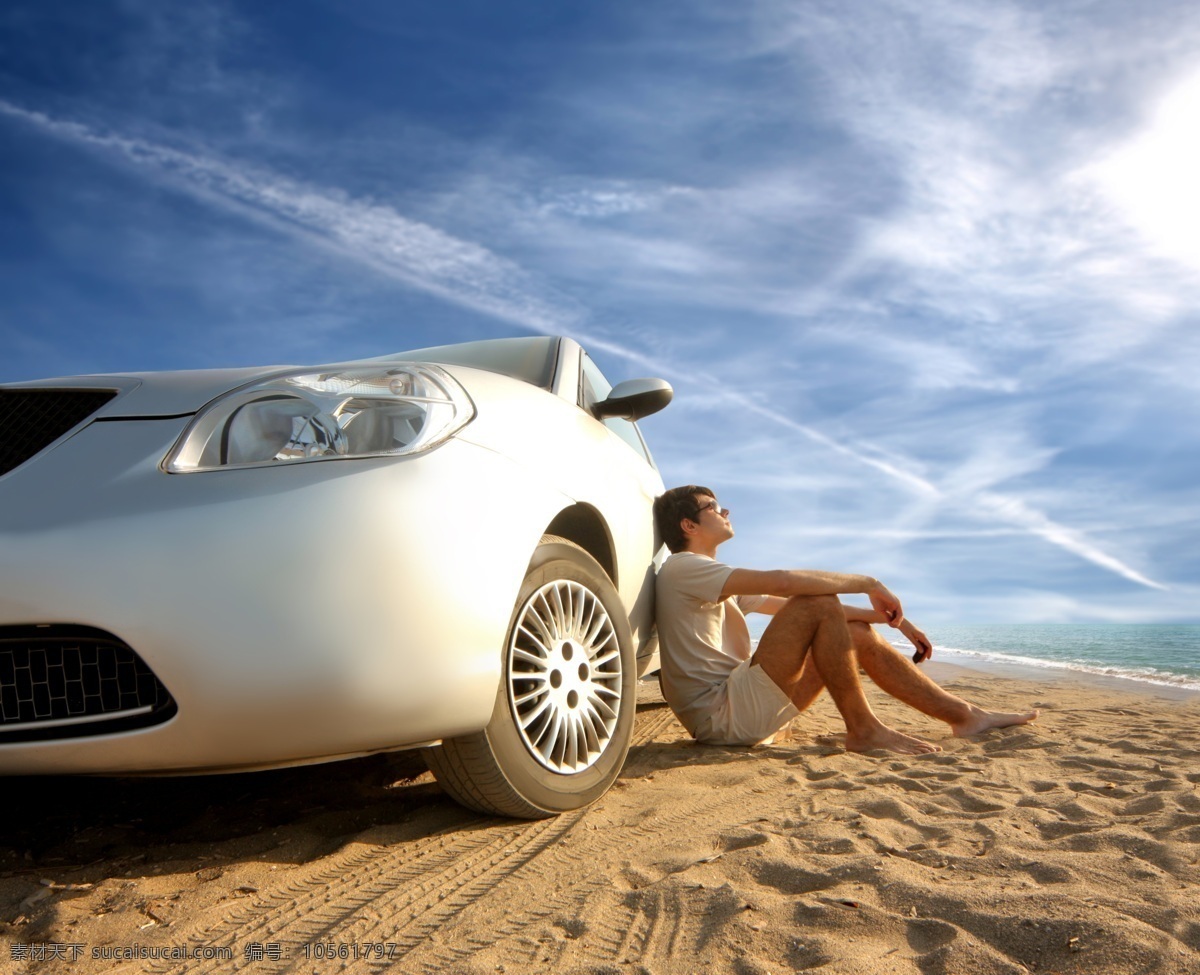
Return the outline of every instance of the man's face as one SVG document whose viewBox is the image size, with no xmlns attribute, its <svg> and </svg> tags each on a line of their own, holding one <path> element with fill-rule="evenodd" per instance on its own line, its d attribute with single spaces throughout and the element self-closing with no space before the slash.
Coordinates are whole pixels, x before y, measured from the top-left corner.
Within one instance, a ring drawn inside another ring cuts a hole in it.
<svg viewBox="0 0 1200 975">
<path fill-rule="evenodd" d="M 734 533 L 729 517 L 730 513 L 729 509 L 722 507 L 717 499 L 706 495 L 694 495 L 699 513 L 692 523 L 697 526 L 694 537 L 702 541 L 715 545 L 733 537 Z"/>
</svg>

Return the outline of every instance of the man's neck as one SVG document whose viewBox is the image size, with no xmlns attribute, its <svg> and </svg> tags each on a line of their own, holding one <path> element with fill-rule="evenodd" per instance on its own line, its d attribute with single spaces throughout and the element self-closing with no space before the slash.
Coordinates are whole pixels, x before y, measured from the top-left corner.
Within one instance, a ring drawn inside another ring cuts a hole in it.
<svg viewBox="0 0 1200 975">
<path fill-rule="evenodd" d="M 699 554 L 715 560 L 716 556 L 717 544 L 710 547 L 706 547 L 698 542 L 686 547 L 685 551 L 695 554 Z"/>
</svg>

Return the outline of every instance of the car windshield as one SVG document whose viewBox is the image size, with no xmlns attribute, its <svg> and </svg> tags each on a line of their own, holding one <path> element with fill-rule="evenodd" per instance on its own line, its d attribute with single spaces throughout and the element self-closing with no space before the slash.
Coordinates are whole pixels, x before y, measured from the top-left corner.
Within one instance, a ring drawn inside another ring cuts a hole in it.
<svg viewBox="0 0 1200 975">
<path fill-rule="evenodd" d="M 488 340 L 420 349 L 382 357 L 391 360 L 416 361 L 469 366 L 505 375 L 548 390 L 551 386 L 557 361 L 560 341 L 558 337 L 537 336 Z"/>
</svg>

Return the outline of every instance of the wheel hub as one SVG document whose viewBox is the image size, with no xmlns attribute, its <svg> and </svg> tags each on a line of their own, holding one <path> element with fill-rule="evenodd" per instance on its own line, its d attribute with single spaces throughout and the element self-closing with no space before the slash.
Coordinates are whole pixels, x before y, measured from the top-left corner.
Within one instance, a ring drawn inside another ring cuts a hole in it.
<svg viewBox="0 0 1200 975">
<path fill-rule="evenodd" d="M 523 744 L 543 767 L 566 774 L 582 771 L 597 761 L 613 737 L 620 705 L 622 666 L 619 646 L 612 623 L 598 597 L 587 587 L 569 580 L 557 580 L 540 587 L 523 605 L 508 649 L 507 686 L 509 700 Z"/>
</svg>

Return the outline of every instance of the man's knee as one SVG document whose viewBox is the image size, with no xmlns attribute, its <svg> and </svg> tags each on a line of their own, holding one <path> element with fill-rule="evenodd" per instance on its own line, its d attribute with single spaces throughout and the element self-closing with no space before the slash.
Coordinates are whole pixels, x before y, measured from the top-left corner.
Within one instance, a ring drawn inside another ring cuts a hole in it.
<svg viewBox="0 0 1200 975">
<path fill-rule="evenodd" d="M 835 615 L 840 619 L 844 616 L 842 604 L 836 595 L 809 595 L 789 597 L 787 604 L 784 608 L 801 614 L 824 617 Z"/>
<path fill-rule="evenodd" d="M 845 617 L 840 602 L 835 596 L 798 596 L 789 598 L 785 606 L 776 613 L 764 632 L 754 657 L 756 663 L 777 662 L 794 674 L 802 664 L 813 639 L 829 623 L 842 623 Z M 771 676 L 776 677 L 775 669 L 768 669 Z"/>
<path fill-rule="evenodd" d="M 893 648 L 874 626 L 865 622 L 854 621 L 849 623 L 851 643 L 855 653 L 860 660 L 865 659 L 869 661 L 881 654 L 893 652 Z"/>
<path fill-rule="evenodd" d="M 860 621 L 849 621 L 848 625 L 853 641 L 857 644 L 861 642 L 870 640 L 875 634 L 874 628 L 870 624 Z"/>
</svg>

